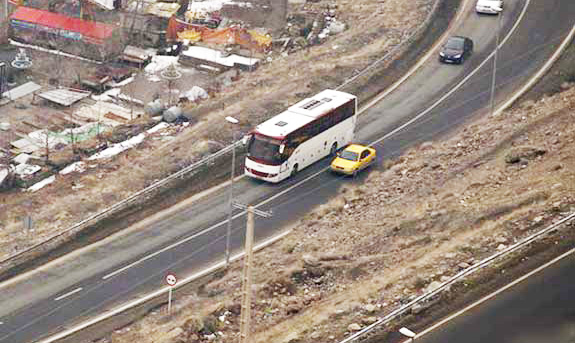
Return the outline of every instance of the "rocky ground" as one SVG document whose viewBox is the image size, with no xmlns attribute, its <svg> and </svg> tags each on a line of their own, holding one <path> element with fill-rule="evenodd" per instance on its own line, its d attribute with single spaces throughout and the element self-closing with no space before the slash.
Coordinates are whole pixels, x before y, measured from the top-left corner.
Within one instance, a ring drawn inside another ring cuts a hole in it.
<svg viewBox="0 0 575 343">
<path fill-rule="evenodd" d="M 466 126 L 446 140 L 426 142 L 386 165 L 385 171 L 373 171 L 361 182 L 350 181 L 337 198 L 320 206 L 296 224 L 287 238 L 257 254 L 254 275 L 252 318 L 254 342 L 335 342 L 371 323 L 465 268 L 575 211 L 575 154 L 573 147 L 575 140 L 575 89 L 571 88 L 551 96 L 545 96 L 537 101 L 528 100 L 496 117 L 485 117 Z M 115 332 L 99 342 L 171 342 L 236 341 L 239 328 L 241 263 L 236 263 L 228 273 L 202 286 L 200 292 L 181 294 L 175 305 L 176 313 L 166 317 L 164 308 L 154 311 L 137 323 Z M 567 230 L 572 233 L 574 227 L 571 223 Z"/>
<path fill-rule="evenodd" d="M 574 122 L 575 90 L 564 85 L 562 92 L 541 98 L 535 97 L 496 117 L 483 118 L 463 128 L 446 140 L 423 143 L 395 160 L 387 162 L 383 172 L 374 170 L 357 182 L 351 180 L 338 197 L 319 207 L 295 225 L 287 238 L 257 254 L 254 279 L 253 334 L 256 342 L 334 342 L 370 323 L 478 260 L 503 248 L 575 210 Z M 387 1 L 375 3 L 368 1 L 342 2 L 340 11 L 361 24 L 328 41 L 325 45 L 282 58 L 241 79 L 237 85 L 198 111 L 199 124 L 179 134 L 172 142 L 156 141 L 109 162 L 105 168 L 59 182 L 36 194 L 0 194 L 1 251 L 5 256 L 47 236 L 123 197 L 153 180 L 188 163 L 197 156 L 176 147 L 202 144 L 207 138 L 224 144 L 229 141 L 230 133 L 211 131 L 226 114 L 240 117 L 245 130 L 304 95 L 338 83 L 330 74 L 343 78 L 400 42 L 425 15 L 430 2 Z M 239 328 L 239 316 L 241 264 L 237 263 L 225 274 L 203 285 L 199 292 L 177 292 L 172 316 L 165 315 L 165 308 L 157 309 L 138 322 L 110 334 L 99 342 L 171 342 L 236 341 Z M 38 230 L 33 236 L 21 231 L 21 215 L 34 212 Z M 308 77 L 317 73 L 319 82 Z M 217 105 L 221 110 L 208 116 Z M 84 185 L 71 192 L 72 185 Z M 363 37 L 376 46 L 364 44 Z"/>
<path fill-rule="evenodd" d="M 391 0 L 380 2 L 361 0 L 353 1 L 322 2 L 297 6 L 316 6 L 316 10 L 337 4 L 337 19 L 347 24 L 348 29 L 320 45 L 288 54 L 283 53 L 272 56 L 272 61 L 262 66 L 256 72 L 244 74 L 237 82 L 196 109 L 193 114 L 198 123 L 185 130 L 175 129 L 173 139 L 148 140 L 135 149 L 101 165 L 91 168 L 83 174 L 59 178 L 55 183 L 36 193 L 5 192 L 0 194 L 0 260 L 13 255 L 63 230 L 82 219 L 126 197 L 156 180 L 178 170 L 217 148 L 230 143 L 232 135 L 228 128 L 222 128 L 223 117 L 230 115 L 240 119 L 242 132 L 248 131 L 265 118 L 276 114 L 303 97 L 339 84 L 407 39 L 419 26 L 427 16 L 434 2 L 430 0 L 409 1 Z M 27 215 L 31 216 L 35 223 L 34 233 L 22 231 L 22 218 Z M 127 131 L 138 128 L 140 124 L 127 127 Z M 295 8 L 300 11 L 306 8 Z"/>
<path fill-rule="evenodd" d="M 496 117 L 486 117 L 469 124 L 445 140 L 424 143 L 395 160 L 387 161 L 383 171 L 373 170 L 341 191 L 340 196 L 320 206 L 294 226 L 289 237 L 256 254 L 254 287 L 253 326 L 254 342 L 336 342 L 352 332 L 358 330 L 475 262 L 575 211 L 574 125 L 575 90 L 565 85 L 560 93 L 528 100 Z M 109 163 L 106 168 L 55 184 L 37 194 L 1 194 L 2 252 L 6 255 L 31 241 L 30 236 L 21 232 L 20 216 L 33 209 L 38 212 L 37 223 L 41 229 L 33 237 L 39 240 L 141 187 L 151 180 L 178 168 L 194 157 L 174 147 L 200 143 L 199 131 L 221 126 L 215 124 L 227 115 L 240 116 L 246 129 L 268 114 L 276 112 L 296 100 L 296 93 L 312 93 L 337 81 L 323 75 L 355 68 L 352 61 L 368 62 L 377 54 L 390 48 L 382 38 L 379 50 L 354 39 L 353 60 L 345 60 L 338 52 L 351 37 L 370 37 L 365 33 L 389 32 L 388 41 L 405 36 L 425 14 L 428 2 L 387 1 L 376 3 L 366 1 L 342 2 L 342 13 L 362 19 L 390 15 L 387 21 L 371 21 L 363 27 L 347 30 L 353 36 L 338 36 L 323 46 L 297 53 L 288 60 L 279 59 L 240 81 L 236 88 L 212 101 L 226 104 L 225 108 L 214 114 L 199 111 L 200 124 L 182 133 L 171 142 L 152 142 Z M 177 292 L 172 315 L 168 316 L 164 307 L 155 310 L 136 323 L 113 332 L 98 342 L 184 343 L 211 341 L 236 341 L 239 325 L 241 263 L 235 263 L 228 272 L 203 285 L 198 292 Z M 150 173 L 149 160 L 157 161 L 160 155 L 163 160 L 161 173 Z M 235 102 L 253 89 L 253 97 L 263 100 L 256 104 L 251 99 Z M 215 141 L 226 142 L 229 132 L 210 136 Z M 316 62 L 312 69 L 297 68 L 306 60 Z M 317 73 L 323 82 L 310 81 L 309 73 Z M 397 15 L 401 6 L 414 17 Z M 396 25 L 404 34 L 396 35 L 390 25 Z M 71 193 L 72 183 L 85 186 Z M 132 165 L 129 174 L 122 166 Z M 284 80 L 288 74 L 294 85 Z"/>
</svg>

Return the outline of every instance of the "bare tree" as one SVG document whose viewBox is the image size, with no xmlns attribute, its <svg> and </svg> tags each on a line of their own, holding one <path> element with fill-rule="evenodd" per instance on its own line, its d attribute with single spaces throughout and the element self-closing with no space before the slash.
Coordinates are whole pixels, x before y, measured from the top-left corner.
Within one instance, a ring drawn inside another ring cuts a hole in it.
<svg viewBox="0 0 575 343">
<path fill-rule="evenodd" d="M 75 132 L 76 126 L 77 125 L 73 124 L 68 128 L 68 134 L 74 157 L 77 153 L 77 148 L 78 134 Z"/>
<path fill-rule="evenodd" d="M 11 162 L 13 155 L 8 149 L 4 149 L 0 148 L 0 173 L 4 170 L 9 174 L 0 182 L 0 189 L 6 189 L 11 188 L 14 184 L 15 178 L 14 169 L 11 164 Z"/>
<path fill-rule="evenodd" d="M 46 129 L 41 130 L 41 134 L 39 136 L 41 146 L 43 150 L 45 157 L 45 161 L 47 165 L 50 161 L 50 157 L 52 150 L 52 149 L 56 142 L 56 138 L 48 128 L 44 128 Z M 40 122 L 39 117 L 41 116 L 37 115 L 36 114 L 37 122 Z"/>
</svg>

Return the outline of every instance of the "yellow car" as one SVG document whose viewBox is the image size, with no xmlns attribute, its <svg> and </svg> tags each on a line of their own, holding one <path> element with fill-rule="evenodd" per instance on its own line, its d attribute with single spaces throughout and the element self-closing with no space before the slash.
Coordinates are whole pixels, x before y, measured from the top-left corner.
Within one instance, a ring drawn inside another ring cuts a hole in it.
<svg viewBox="0 0 575 343">
<path fill-rule="evenodd" d="M 337 154 L 337 157 L 332 162 L 330 167 L 333 172 L 355 176 L 358 172 L 367 167 L 376 161 L 376 151 L 374 148 L 357 144 L 351 144 Z"/>
</svg>

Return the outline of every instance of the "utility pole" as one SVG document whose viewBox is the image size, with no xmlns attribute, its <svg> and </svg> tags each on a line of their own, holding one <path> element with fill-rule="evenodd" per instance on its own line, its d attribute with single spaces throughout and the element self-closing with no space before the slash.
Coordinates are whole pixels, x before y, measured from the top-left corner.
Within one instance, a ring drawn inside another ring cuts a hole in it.
<svg viewBox="0 0 575 343">
<path fill-rule="evenodd" d="M 266 212 L 257 210 L 251 205 L 247 206 L 240 204 L 234 203 L 234 206 L 243 209 L 247 209 L 247 222 L 245 244 L 245 252 L 243 273 L 242 280 L 242 297 L 240 323 L 240 339 L 239 343 L 250 343 L 250 330 L 251 308 L 251 297 L 252 273 L 253 251 L 254 229 L 254 214 L 264 217 L 270 217 L 272 212 Z"/>
<path fill-rule="evenodd" d="M 240 122 L 232 116 L 228 116 L 224 119 L 232 125 L 231 129 L 232 131 L 232 145 L 233 143 L 232 152 L 232 156 L 231 171 L 229 193 L 229 200 L 227 229 L 226 240 L 225 254 L 226 262 L 226 268 L 228 268 L 230 260 L 230 250 L 231 228 L 233 216 L 233 194 L 235 171 L 235 152 L 236 148 L 235 146 L 236 142 L 235 133 L 235 126 Z"/>
<path fill-rule="evenodd" d="M 496 34 L 496 44 L 494 52 L 493 61 L 493 67 L 492 80 L 490 96 L 490 115 L 494 115 L 495 107 L 495 97 L 496 79 L 497 63 L 498 53 L 500 41 L 501 19 L 503 15 L 501 8 L 494 8 L 498 13 L 497 27 Z"/>
</svg>

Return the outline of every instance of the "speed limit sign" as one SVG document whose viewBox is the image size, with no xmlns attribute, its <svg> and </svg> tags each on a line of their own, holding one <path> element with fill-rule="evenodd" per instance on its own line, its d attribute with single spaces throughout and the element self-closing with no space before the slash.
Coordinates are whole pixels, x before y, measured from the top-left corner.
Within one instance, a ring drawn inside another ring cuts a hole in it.
<svg viewBox="0 0 575 343">
<path fill-rule="evenodd" d="M 170 286 L 175 286 L 177 282 L 177 280 L 176 276 L 172 274 L 168 274 L 165 279 L 167 284 Z"/>
</svg>

